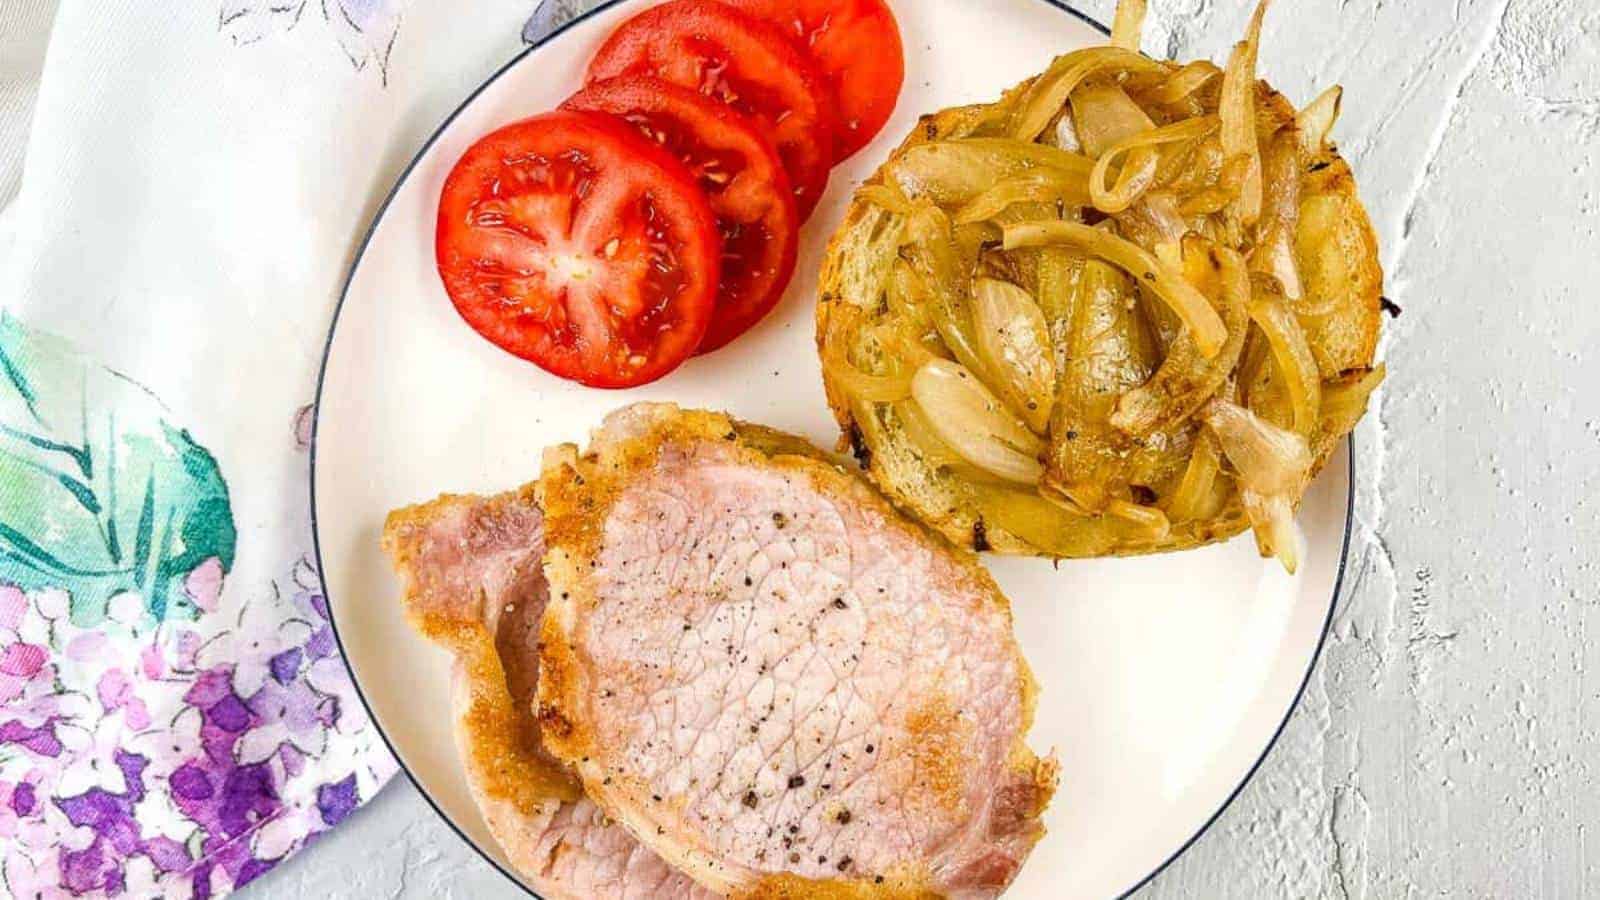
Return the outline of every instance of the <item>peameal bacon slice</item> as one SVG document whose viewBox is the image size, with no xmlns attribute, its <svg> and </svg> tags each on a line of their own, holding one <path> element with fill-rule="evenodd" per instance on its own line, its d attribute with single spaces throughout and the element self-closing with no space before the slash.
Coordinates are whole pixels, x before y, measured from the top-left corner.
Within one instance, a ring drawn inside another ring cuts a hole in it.
<svg viewBox="0 0 1600 900">
<path fill-rule="evenodd" d="M 547 900 L 589 900 L 600 897 L 633 900 L 708 900 L 719 895 L 698 886 L 643 846 L 585 797 L 575 777 L 545 751 L 533 709 L 538 677 L 538 630 L 549 596 L 540 563 L 544 550 L 543 520 L 531 486 L 492 497 L 450 496 L 390 514 L 382 543 L 403 581 L 405 609 L 415 628 L 454 656 L 452 710 L 458 746 L 472 794 L 490 830 L 515 869 Z"/>
</svg>

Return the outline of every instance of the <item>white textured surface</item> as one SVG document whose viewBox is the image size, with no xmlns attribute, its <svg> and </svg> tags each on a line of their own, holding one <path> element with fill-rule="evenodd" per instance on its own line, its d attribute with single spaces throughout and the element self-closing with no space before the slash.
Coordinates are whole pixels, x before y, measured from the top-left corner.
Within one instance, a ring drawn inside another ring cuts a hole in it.
<svg viewBox="0 0 1600 900">
<path fill-rule="evenodd" d="M 1351 575 L 1331 639 L 1301 707 L 1266 764 L 1214 828 L 1142 894 L 1149 898 L 1578 897 L 1600 889 L 1585 843 L 1600 814 L 1592 787 L 1600 705 L 1587 626 L 1600 628 L 1595 491 L 1600 482 L 1600 356 L 1585 353 L 1600 337 L 1600 6 L 1592 0 L 1278 0 L 1266 30 L 1263 72 L 1298 101 L 1333 80 L 1347 87 L 1340 137 L 1382 237 L 1389 293 L 1407 312 L 1388 328 L 1389 386 L 1358 436 L 1358 520 Z M 409 786 L 399 782 L 343 827 L 242 895 L 248 898 L 511 898 L 517 893 L 438 820 Z M 1150 50 L 1218 59 L 1240 32 L 1249 9 L 1234 0 L 1154 0 Z M 1112 0 L 1091 0 L 1082 8 L 1107 21 Z"/>
</svg>

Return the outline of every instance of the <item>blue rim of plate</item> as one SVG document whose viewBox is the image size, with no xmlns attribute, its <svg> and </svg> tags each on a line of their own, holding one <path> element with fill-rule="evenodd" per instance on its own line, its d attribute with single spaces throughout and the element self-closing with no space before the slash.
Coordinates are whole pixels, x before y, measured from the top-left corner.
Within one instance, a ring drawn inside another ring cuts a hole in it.
<svg viewBox="0 0 1600 900">
<path fill-rule="evenodd" d="M 380 222 L 418 164 L 459 115 L 493 83 L 535 51 L 589 19 L 627 0 L 607 0 L 559 27 L 540 40 L 525 47 L 478 86 L 434 130 L 403 170 L 370 223 L 347 275 L 332 317 L 319 367 L 312 423 L 309 488 L 313 547 L 319 579 L 341 659 L 369 719 L 402 772 L 433 811 L 472 850 L 519 889 L 539 900 L 545 899 L 522 881 L 518 874 L 479 846 L 437 803 L 406 764 L 374 712 L 345 653 L 336 618 L 330 614 L 334 602 L 327 585 L 320 544 L 316 500 L 316 466 L 321 403 L 338 323 L 351 285 Z M 1122 900 L 1141 890 L 1188 851 L 1220 818 L 1263 766 L 1301 703 L 1326 643 L 1347 576 L 1354 518 L 1356 449 L 1353 435 L 1349 438 L 1347 467 L 1349 483 L 1339 565 L 1326 618 L 1295 696 L 1257 759 L 1208 819 L 1160 864 L 1117 897 Z M 1108 36 L 1108 27 L 1062 0 L 1036 0 L 1070 15 Z"/>
</svg>

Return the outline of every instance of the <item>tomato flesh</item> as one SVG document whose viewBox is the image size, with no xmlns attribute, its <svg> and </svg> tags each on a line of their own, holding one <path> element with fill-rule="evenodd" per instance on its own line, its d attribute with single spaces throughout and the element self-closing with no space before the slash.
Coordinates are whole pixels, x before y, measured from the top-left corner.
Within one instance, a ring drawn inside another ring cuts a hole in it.
<svg viewBox="0 0 1600 900">
<path fill-rule="evenodd" d="M 775 24 L 807 50 L 833 89 L 837 102 L 835 156 L 842 161 L 868 144 L 882 129 L 894 111 L 905 77 L 903 44 L 896 19 L 885 0 L 721 0 L 731 6 Z"/>
<path fill-rule="evenodd" d="M 717 287 L 721 242 L 710 206 L 683 164 L 618 121 L 596 113 L 558 111 L 518 122 L 487 135 L 468 149 L 448 176 L 441 195 L 436 236 L 436 258 L 442 281 L 457 311 L 474 330 L 498 346 L 557 375 L 594 387 L 619 388 L 644 384 L 664 376 L 695 352 L 707 328 Z"/>
<path fill-rule="evenodd" d="M 777 152 L 755 126 L 730 108 L 690 89 L 649 76 L 627 76 L 594 84 L 568 100 L 564 107 L 612 114 L 629 123 L 684 164 L 706 194 L 717 220 L 723 243 L 721 278 L 712 320 L 700 347 L 700 353 L 715 351 L 749 329 L 775 306 L 792 276 L 796 260 L 799 220 L 793 193 Z"/>
<path fill-rule="evenodd" d="M 591 83 L 628 75 L 652 75 L 724 102 L 756 124 L 776 147 L 792 184 L 802 219 L 810 214 L 825 187 L 834 158 L 833 144 L 835 132 L 832 91 L 813 62 L 774 25 L 712 0 L 676 0 L 643 12 L 621 25 L 598 51 L 589 68 L 588 79 Z"/>
</svg>

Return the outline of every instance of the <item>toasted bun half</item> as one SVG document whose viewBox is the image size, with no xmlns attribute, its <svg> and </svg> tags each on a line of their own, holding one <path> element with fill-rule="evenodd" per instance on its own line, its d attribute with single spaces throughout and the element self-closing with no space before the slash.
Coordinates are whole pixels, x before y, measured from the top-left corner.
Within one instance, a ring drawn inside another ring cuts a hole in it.
<svg viewBox="0 0 1600 900">
<path fill-rule="evenodd" d="M 1211 514 L 1173 524 L 1160 538 L 1109 516 L 1086 516 L 1054 505 L 1024 488 L 1000 486 L 931 458 L 909 437 L 892 404 L 854 400 L 834 377 L 825 375 L 829 403 L 842 431 L 841 447 L 848 446 L 877 485 L 901 508 L 959 545 L 1005 554 L 1069 558 L 1143 554 L 1179 550 L 1228 539 L 1250 527 L 1236 490 L 1229 489 Z M 1376 237 L 1348 166 L 1331 144 L 1304 156 L 1300 187 L 1300 220 L 1293 247 L 1306 294 L 1321 298 L 1325 314 L 1302 321 L 1325 387 L 1356 382 L 1371 375 L 1379 331 L 1383 280 Z M 886 298 L 887 283 L 902 246 L 906 218 L 857 195 L 832 239 L 821 270 L 816 322 L 819 352 L 894 315 Z M 982 123 L 995 121 L 998 104 L 951 108 L 923 117 L 901 146 L 865 185 L 885 185 L 892 163 L 920 144 L 981 134 Z M 1259 132 L 1267 134 L 1294 123 L 1295 109 L 1279 94 L 1260 81 L 1255 94 Z M 1319 470 L 1365 410 L 1327 420 L 1309 443 Z M 1007 100 L 1030 88 L 1029 80 L 1006 95 Z M 1232 477 L 1225 466 L 1219 482 Z M 1191 434 L 1202 427 L 1192 420 Z"/>
</svg>

